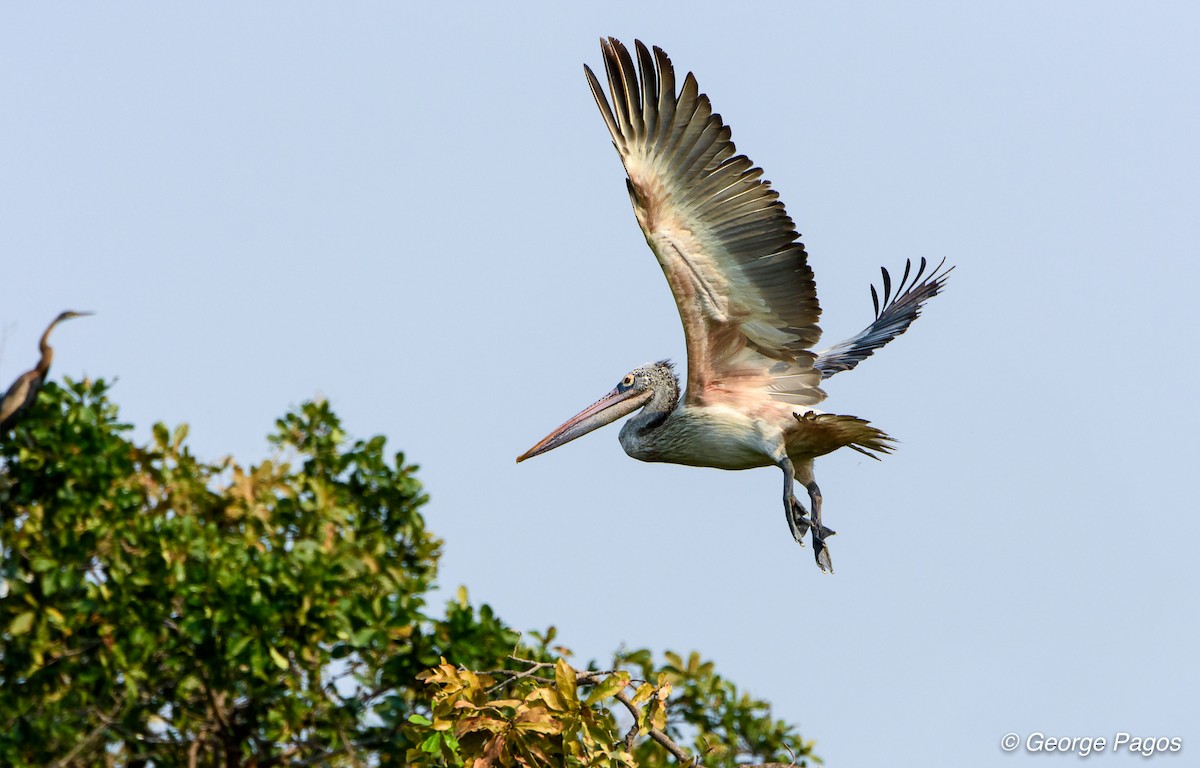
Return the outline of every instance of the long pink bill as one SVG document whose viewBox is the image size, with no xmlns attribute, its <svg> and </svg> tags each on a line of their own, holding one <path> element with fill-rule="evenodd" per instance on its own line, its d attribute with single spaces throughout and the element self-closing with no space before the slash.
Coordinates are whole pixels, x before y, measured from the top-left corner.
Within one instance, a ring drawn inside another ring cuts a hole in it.
<svg viewBox="0 0 1200 768">
<path fill-rule="evenodd" d="M 652 395 L 652 391 L 631 389 L 623 391 L 615 389 L 602 398 L 567 421 L 530 449 L 516 459 L 518 463 L 558 447 L 625 416 L 644 405 Z"/>
</svg>

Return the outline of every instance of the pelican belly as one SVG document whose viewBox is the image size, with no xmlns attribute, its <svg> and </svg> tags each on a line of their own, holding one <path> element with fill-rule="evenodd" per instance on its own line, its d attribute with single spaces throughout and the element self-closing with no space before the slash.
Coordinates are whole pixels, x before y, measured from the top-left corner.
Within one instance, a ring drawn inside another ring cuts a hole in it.
<svg viewBox="0 0 1200 768">
<path fill-rule="evenodd" d="M 724 405 L 698 406 L 690 405 L 675 409 L 659 425 L 642 427 L 631 421 L 622 428 L 620 436 L 622 447 L 629 456 L 642 461 L 675 463 L 684 465 L 737 470 L 775 465 L 785 450 L 784 436 L 778 425 L 778 414 L 772 413 L 758 416 Z"/>
</svg>

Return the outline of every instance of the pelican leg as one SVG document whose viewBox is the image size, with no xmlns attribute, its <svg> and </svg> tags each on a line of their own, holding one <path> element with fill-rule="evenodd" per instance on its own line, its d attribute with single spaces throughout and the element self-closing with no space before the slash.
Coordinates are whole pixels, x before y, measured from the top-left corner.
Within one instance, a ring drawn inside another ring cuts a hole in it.
<svg viewBox="0 0 1200 768">
<path fill-rule="evenodd" d="M 792 478 L 802 483 L 808 491 L 813 513 L 809 516 L 803 505 L 791 497 L 789 509 L 789 522 L 794 536 L 798 539 L 811 530 L 816 562 L 823 572 L 833 573 L 830 555 L 826 542 L 827 537 L 835 535 L 834 531 L 821 523 L 822 496 L 813 474 L 813 461 L 809 459 L 794 463 L 788 460 L 786 464 L 782 461 L 778 463 L 787 473 L 791 467 L 785 494 L 792 491 Z"/>
<path fill-rule="evenodd" d="M 778 464 L 783 471 L 785 476 L 783 498 L 787 523 L 794 539 L 803 547 L 804 543 L 804 538 L 810 530 L 810 521 L 807 510 L 801 502 L 795 497 L 794 488 L 795 469 L 791 461 L 786 455 Z"/>
<path fill-rule="evenodd" d="M 836 535 L 836 532 L 821 524 L 821 516 L 822 496 L 820 490 L 815 481 L 808 481 L 806 485 L 812 506 L 811 524 L 814 552 L 818 566 L 824 571 L 833 572 L 831 561 L 825 539 L 830 536 Z"/>
</svg>

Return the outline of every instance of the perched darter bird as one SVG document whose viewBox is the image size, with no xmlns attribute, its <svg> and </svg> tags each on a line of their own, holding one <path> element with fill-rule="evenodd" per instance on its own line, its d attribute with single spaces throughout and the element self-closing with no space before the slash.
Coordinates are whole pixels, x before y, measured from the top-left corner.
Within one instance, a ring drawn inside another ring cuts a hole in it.
<svg viewBox="0 0 1200 768">
<path fill-rule="evenodd" d="M 26 409 L 34 403 L 48 373 L 53 357 L 53 350 L 48 343 L 48 339 L 53 329 L 62 321 L 93 314 L 90 312 L 64 311 L 53 320 L 43 333 L 39 342 L 40 358 L 35 368 L 19 376 L 0 399 L 0 438 L 15 424 Z"/>
<path fill-rule="evenodd" d="M 833 571 L 826 539 L 834 533 L 822 524 L 822 496 L 814 477 L 814 459 L 846 446 L 872 457 L 892 451 L 893 439 L 861 418 L 823 412 L 814 407 L 826 398 L 821 379 L 851 368 L 903 332 L 917 318 L 924 302 L 942 290 L 949 270 L 940 265 L 927 274 L 924 258 L 913 274 L 911 260 L 894 292 L 889 272 L 883 269 L 883 301 L 872 285 L 875 320 L 857 335 L 821 352 L 810 351 L 820 338 L 820 312 L 813 274 L 791 218 L 759 168 L 735 150 L 730 131 L 689 72 L 677 92 L 673 65 L 664 51 L 635 42 L 637 65 L 618 39 L 601 40 L 609 97 L 590 68 L 583 69 L 627 175 L 627 188 L 637 219 L 673 293 L 684 328 L 687 356 L 686 389 L 681 395 L 679 381 L 668 361 L 644 365 L 626 374 L 614 389 L 517 458 L 518 462 L 542 454 L 640 409 L 622 428 L 619 437 L 626 454 L 639 460 L 738 470 L 775 465 L 784 473 L 782 500 L 788 525 L 798 543 L 810 532 L 817 562 L 823 571 Z M 793 480 L 805 486 L 811 505 L 811 516 L 795 495 Z"/>
</svg>

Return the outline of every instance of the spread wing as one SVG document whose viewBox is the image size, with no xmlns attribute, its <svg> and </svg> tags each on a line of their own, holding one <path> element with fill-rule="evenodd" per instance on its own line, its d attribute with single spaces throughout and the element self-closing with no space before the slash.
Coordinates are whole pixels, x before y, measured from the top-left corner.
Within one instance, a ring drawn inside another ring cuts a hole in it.
<svg viewBox="0 0 1200 768">
<path fill-rule="evenodd" d="M 881 309 L 879 296 L 873 284 L 871 290 L 875 311 L 875 320 L 855 336 L 818 353 L 815 365 L 825 379 L 836 373 L 852 369 L 875 351 L 906 331 L 912 322 L 919 316 L 925 302 L 941 291 L 952 267 L 943 271 L 944 260 L 925 279 L 926 261 L 923 257 L 919 267 L 909 283 L 912 261 L 906 261 L 905 271 L 893 298 L 891 278 L 886 268 L 881 269 L 884 292 Z"/>
<path fill-rule="evenodd" d="M 585 65 L 588 81 L 628 176 L 627 186 L 638 221 L 667 278 L 683 322 L 688 357 L 687 400 L 699 404 L 723 391 L 765 389 L 775 398 L 798 405 L 812 405 L 824 398 L 811 347 L 820 338 L 819 309 L 812 272 L 792 221 L 762 173 L 746 156 L 736 154 L 731 134 L 689 72 L 677 94 L 673 64 L 662 50 L 635 42 L 637 69 L 627 49 L 616 39 L 601 40 L 611 104 L 595 74 Z"/>
</svg>

